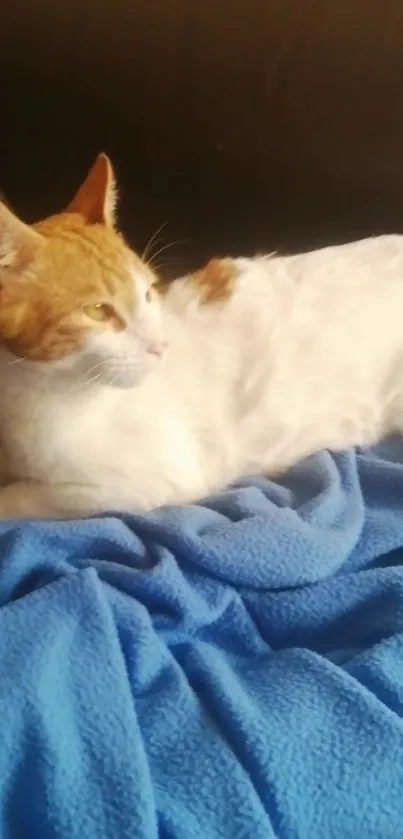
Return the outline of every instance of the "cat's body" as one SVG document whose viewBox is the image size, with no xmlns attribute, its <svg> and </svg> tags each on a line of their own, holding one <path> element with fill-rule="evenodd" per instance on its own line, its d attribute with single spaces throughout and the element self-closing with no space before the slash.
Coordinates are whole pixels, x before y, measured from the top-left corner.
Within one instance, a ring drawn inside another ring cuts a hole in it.
<svg viewBox="0 0 403 839">
<path fill-rule="evenodd" d="M 291 257 L 272 257 L 211 263 L 204 272 L 176 281 L 161 298 L 162 333 L 169 343 L 165 355 L 134 387 L 113 387 L 103 381 L 102 362 L 93 366 L 90 384 L 68 365 L 16 360 L 8 348 L 0 351 L 0 429 L 10 476 L 17 483 L 0 492 L 0 516 L 77 516 L 106 511 L 148 509 L 164 504 L 194 501 L 249 473 L 279 473 L 303 457 L 325 447 L 337 450 L 352 445 L 366 445 L 403 427 L 403 236 L 388 236 Z"/>
</svg>

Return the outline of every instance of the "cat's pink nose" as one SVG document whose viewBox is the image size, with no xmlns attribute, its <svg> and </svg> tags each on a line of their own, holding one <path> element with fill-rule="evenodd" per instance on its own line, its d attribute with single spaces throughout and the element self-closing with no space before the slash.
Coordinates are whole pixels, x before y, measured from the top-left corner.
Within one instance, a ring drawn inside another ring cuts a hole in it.
<svg viewBox="0 0 403 839">
<path fill-rule="evenodd" d="M 162 357 L 166 350 L 168 345 L 167 341 L 156 341 L 148 344 L 146 349 L 148 354 L 160 358 Z"/>
</svg>

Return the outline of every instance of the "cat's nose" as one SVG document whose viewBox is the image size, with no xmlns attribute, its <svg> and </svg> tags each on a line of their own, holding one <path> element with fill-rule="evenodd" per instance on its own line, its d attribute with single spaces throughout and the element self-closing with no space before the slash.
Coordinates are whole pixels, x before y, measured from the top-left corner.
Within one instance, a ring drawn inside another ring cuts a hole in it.
<svg viewBox="0 0 403 839">
<path fill-rule="evenodd" d="M 161 358 L 167 349 L 168 343 L 167 341 L 161 341 L 157 341 L 151 342 L 147 345 L 146 350 L 148 354 L 156 357 Z"/>
</svg>

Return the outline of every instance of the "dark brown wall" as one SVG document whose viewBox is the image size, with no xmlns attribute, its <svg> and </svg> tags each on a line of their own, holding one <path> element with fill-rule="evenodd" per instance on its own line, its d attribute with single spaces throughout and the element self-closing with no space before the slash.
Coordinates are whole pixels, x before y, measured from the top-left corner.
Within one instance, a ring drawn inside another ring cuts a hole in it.
<svg viewBox="0 0 403 839">
<path fill-rule="evenodd" d="M 122 221 L 133 243 L 140 247 L 157 226 L 169 219 L 166 237 L 190 240 L 173 248 L 176 259 L 191 253 L 196 261 L 213 251 L 305 246 L 373 231 L 403 229 L 403 0 L 233 0 L 68 0 L 11 0 L 0 9 L 1 132 L 0 185 L 18 209 L 29 219 L 56 210 L 67 200 L 95 153 L 103 147 L 113 156 L 122 186 Z"/>
</svg>

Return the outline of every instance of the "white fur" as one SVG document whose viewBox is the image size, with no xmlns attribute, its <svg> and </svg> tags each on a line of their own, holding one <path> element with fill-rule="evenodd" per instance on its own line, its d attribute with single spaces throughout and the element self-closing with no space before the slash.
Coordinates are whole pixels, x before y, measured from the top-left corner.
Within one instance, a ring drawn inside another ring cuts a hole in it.
<svg viewBox="0 0 403 839">
<path fill-rule="evenodd" d="M 154 303 L 142 310 L 142 331 L 109 339 L 123 344 L 98 347 L 95 356 L 108 363 L 97 368 L 100 375 L 89 385 L 81 375 L 82 358 L 71 359 L 69 365 L 14 363 L 4 352 L 0 359 L 0 428 L 9 474 L 17 482 L 0 491 L 0 516 L 78 516 L 109 510 L 149 509 L 162 504 L 187 502 L 201 498 L 244 474 L 282 471 L 301 458 L 324 447 L 336 450 L 355 444 L 369 444 L 403 426 L 403 236 L 387 236 L 291 257 L 269 257 L 234 261 L 239 275 L 235 290 L 229 300 L 201 306 L 193 284 L 179 279 L 162 302 L 162 326 Z M 148 331 L 162 341 L 162 329 L 170 346 L 161 361 L 149 369 L 142 344 L 149 339 Z M 140 384 L 129 389 L 108 386 L 111 372 L 123 370 Z"/>
<path fill-rule="evenodd" d="M 138 272 L 129 269 L 132 275 L 135 294 L 136 305 L 132 312 L 118 311 L 126 325 L 125 330 L 119 331 L 104 329 L 91 329 L 83 351 L 79 357 L 66 360 L 72 374 L 88 374 L 89 380 L 120 387 L 126 388 L 138 385 L 146 374 L 152 370 L 157 359 L 163 355 L 166 345 L 159 302 L 157 296 L 147 303 L 146 296 L 149 290 L 149 281 Z M 56 365 L 54 371 L 57 377 L 60 370 L 60 365 Z M 49 365 L 44 372 L 49 373 Z"/>
</svg>

